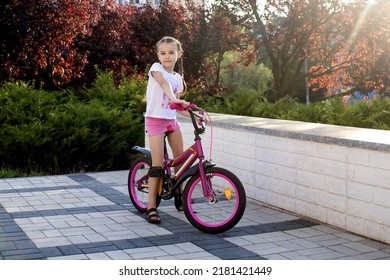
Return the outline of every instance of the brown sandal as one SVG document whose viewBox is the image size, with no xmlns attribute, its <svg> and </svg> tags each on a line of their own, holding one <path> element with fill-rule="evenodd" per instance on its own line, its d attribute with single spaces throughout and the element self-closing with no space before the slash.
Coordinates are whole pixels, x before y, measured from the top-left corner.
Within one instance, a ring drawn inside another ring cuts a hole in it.
<svg viewBox="0 0 390 280">
<path fill-rule="evenodd" d="M 146 219 L 149 223 L 156 224 L 160 223 L 161 221 L 160 217 L 156 208 L 150 208 L 145 212 L 146 216 Z"/>
</svg>

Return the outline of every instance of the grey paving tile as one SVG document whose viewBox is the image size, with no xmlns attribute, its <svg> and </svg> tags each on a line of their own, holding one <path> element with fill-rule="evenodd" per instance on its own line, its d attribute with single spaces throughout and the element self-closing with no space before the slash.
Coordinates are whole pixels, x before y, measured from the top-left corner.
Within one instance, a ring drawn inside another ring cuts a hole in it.
<svg viewBox="0 0 390 280">
<path fill-rule="evenodd" d="M 106 251 L 105 253 L 110 259 L 115 260 L 125 260 L 134 259 L 132 258 L 122 250 L 117 250 L 115 251 Z"/>
<path fill-rule="evenodd" d="M 75 245 L 66 245 L 64 246 L 59 246 L 57 247 L 60 252 L 64 255 L 72 255 L 81 254 L 82 252 L 80 248 L 79 248 Z"/>
<path fill-rule="evenodd" d="M 16 240 L 18 241 L 14 241 L 13 244 L 15 245 L 16 249 L 24 249 L 35 248 L 35 244 L 30 240 Z"/>
<path fill-rule="evenodd" d="M 131 249 L 136 247 L 131 241 L 124 239 L 120 240 L 116 240 L 112 241 L 112 244 L 118 248 L 123 250 L 126 249 Z"/>
<path fill-rule="evenodd" d="M 339 244 L 335 245 L 326 245 L 324 246 L 330 248 L 330 249 L 340 253 L 344 256 L 355 256 L 362 253 L 357 250 L 353 249 L 342 244 Z"/>
<path fill-rule="evenodd" d="M 305 239 L 295 238 L 297 239 L 291 239 L 291 243 L 292 242 L 304 248 L 315 248 L 322 247 L 318 244 Z"/>
<path fill-rule="evenodd" d="M 26 249 L 18 249 L 14 250 L 2 251 L 1 253 L 5 260 L 6 259 L 24 259 L 35 258 L 33 259 L 39 258 L 40 255 L 41 259 L 43 256 L 41 252 L 36 248 L 30 248 Z"/>
<path fill-rule="evenodd" d="M 192 254 L 188 254 L 176 255 L 174 257 L 179 260 L 221 260 L 221 258 L 209 252 L 204 251 L 202 252 L 197 252 Z"/>
<path fill-rule="evenodd" d="M 255 245 L 248 248 L 247 249 L 259 255 L 265 256 L 264 255 L 280 254 L 284 252 L 290 251 L 290 250 L 282 246 L 272 243 L 270 243 L 269 246 L 260 246 Z"/>
<path fill-rule="evenodd" d="M 295 251 L 287 251 L 289 252 L 284 252 L 280 253 L 281 256 L 287 258 L 285 259 L 294 260 L 311 260 L 311 258 L 306 255 L 300 253 Z M 275 260 L 272 257 L 272 255 L 268 256 L 265 257 L 270 260 Z"/>
<path fill-rule="evenodd" d="M 349 241 L 345 239 L 339 238 L 335 236 L 329 236 L 329 238 L 325 240 L 321 240 L 317 241 L 314 242 L 322 246 L 331 246 L 343 244 L 348 242 L 349 244 Z M 310 241 L 313 241 L 313 239 L 310 239 Z"/>
<path fill-rule="evenodd" d="M 58 237 L 63 236 L 63 235 L 60 230 L 56 229 L 53 229 L 49 230 L 43 230 L 42 232 L 45 236 L 50 237 Z"/>
<path fill-rule="evenodd" d="M 356 255 L 355 257 L 356 259 L 365 260 L 389 260 L 390 258 L 389 254 L 386 253 L 382 251 L 378 251 L 374 252 L 368 253 Z"/>
<path fill-rule="evenodd" d="M 389 249 L 390 251 L 390 244 L 386 244 L 373 240 L 367 239 L 365 239 L 361 241 L 361 244 L 374 248 L 375 248 L 379 250 L 384 250 Z"/>
<path fill-rule="evenodd" d="M 338 252 L 337 252 L 330 250 L 328 251 L 330 252 L 326 252 L 317 254 L 310 255 L 310 258 L 314 260 L 335 260 L 339 258 L 344 257 L 344 255 Z"/>
<path fill-rule="evenodd" d="M 65 245 L 69 245 L 72 243 L 65 237 L 53 237 L 49 238 L 45 237 L 47 238 L 31 239 L 38 248 L 44 247 L 59 246 Z"/>
<path fill-rule="evenodd" d="M 362 253 L 367 253 L 375 251 L 377 251 L 377 249 L 370 246 L 365 245 L 360 242 L 349 242 L 344 244 L 345 246 L 356 250 Z M 360 240 L 362 240 L 362 238 L 357 239 Z"/>
<path fill-rule="evenodd" d="M 53 257 L 63 256 L 63 253 L 56 247 L 49 247 L 45 248 L 40 248 L 40 251 L 44 257 L 45 258 L 47 259 Z"/>
<path fill-rule="evenodd" d="M 128 249 L 123 251 L 134 259 L 153 259 L 159 257 L 169 256 L 169 254 L 163 250 L 157 247 L 149 247 L 147 248 Z"/>
<path fill-rule="evenodd" d="M 268 260 L 289 260 L 289 258 L 285 256 L 284 256 L 281 254 L 271 254 L 269 255 L 264 255 L 264 257 Z"/>
<path fill-rule="evenodd" d="M 1 252 L 13 250 L 17 249 L 15 243 L 12 241 L 3 241 L 2 243 L 1 241 L 0 248 Z"/>
<path fill-rule="evenodd" d="M 84 235 L 85 238 L 92 243 L 106 241 L 108 240 L 101 235 L 96 233 L 92 234 L 87 233 L 87 234 Z"/>
<path fill-rule="evenodd" d="M 103 253 L 91 253 L 93 254 L 88 254 L 86 255 L 89 260 L 111 260 L 111 259 L 107 254 Z"/>
<path fill-rule="evenodd" d="M 77 254 L 79 255 L 75 255 L 59 256 L 46 258 L 49 260 L 86 260 L 90 259 L 86 256 L 88 255 L 82 254 Z"/>
<path fill-rule="evenodd" d="M 20 254 L 12 255 L 13 256 L 4 257 L 5 260 L 38 260 L 43 258 L 42 252 L 41 254 L 40 252 L 34 253 L 28 253 L 24 251 L 21 251 Z"/>
<path fill-rule="evenodd" d="M 160 249 L 166 252 L 170 255 L 175 255 L 188 253 L 182 248 L 182 244 L 178 243 L 179 244 L 171 244 L 167 245 L 159 246 Z"/>
<path fill-rule="evenodd" d="M 244 246 L 253 244 L 254 243 L 249 240 L 241 236 L 238 236 L 236 237 L 225 238 L 225 240 L 226 240 L 237 245 L 242 247 Z"/>
<path fill-rule="evenodd" d="M 278 246 L 285 248 L 290 251 L 295 251 L 299 250 L 304 249 L 303 247 L 296 243 L 292 242 L 289 240 L 286 240 L 282 241 L 277 241 L 272 243 Z"/>
<path fill-rule="evenodd" d="M 67 236 L 67 238 L 71 243 L 72 244 L 80 244 L 87 243 L 90 241 L 83 235 L 73 235 L 71 236 Z"/>
<path fill-rule="evenodd" d="M 310 248 L 301 250 L 297 250 L 296 252 L 305 256 L 312 258 L 312 256 L 317 256 L 321 254 L 326 254 L 334 252 L 334 251 L 328 248 L 324 247 L 317 247 L 315 248 Z"/>
<path fill-rule="evenodd" d="M 353 242 L 363 241 L 364 239 L 364 238 L 358 235 L 357 235 L 350 233 L 342 231 L 340 231 L 335 233 L 334 234 L 334 235 L 344 239 L 346 239 Z"/>
</svg>

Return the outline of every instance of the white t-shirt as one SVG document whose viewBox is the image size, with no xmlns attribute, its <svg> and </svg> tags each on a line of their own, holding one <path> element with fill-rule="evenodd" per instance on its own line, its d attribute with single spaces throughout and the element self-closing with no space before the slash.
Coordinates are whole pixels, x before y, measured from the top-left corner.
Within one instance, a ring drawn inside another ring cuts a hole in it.
<svg viewBox="0 0 390 280">
<path fill-rule="evenodd" d="M 171 110 L 169 107 L 169 103 L 170 101 L 168 97 L 164 92 L 160 85 L 150 73 L 154 71 L 161 72 L 170 85 L 174 94 L 177 98 L 179 94 L 183 89 L 183 81 L 181 75 L 175 72 L 171 73 L 167 72 L 160 63 L 154 63 L 150 69 L 148 73 L 149 78 L 146 92 L 147 102 L 145 117 L 149 117 L 165 119 L 176 119 L 176 110 Z"/>
</svg>

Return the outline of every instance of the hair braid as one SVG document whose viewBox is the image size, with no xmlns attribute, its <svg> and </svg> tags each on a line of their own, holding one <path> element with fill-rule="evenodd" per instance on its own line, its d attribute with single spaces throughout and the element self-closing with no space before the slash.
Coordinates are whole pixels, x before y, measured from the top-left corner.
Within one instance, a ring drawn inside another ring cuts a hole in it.
<svg viewBox="0 0 390 280">
<path fill-rule="evenodd" d="M 183 57 L 180 58 L 180 63 L 179 72 L 182 77 L 183 85 L 183 90 L 181 94 L 182 95 L 184 95 L 185 94 L 187 90 L 187 86 L 184 78 L 184 68 Z"/>
</svg>

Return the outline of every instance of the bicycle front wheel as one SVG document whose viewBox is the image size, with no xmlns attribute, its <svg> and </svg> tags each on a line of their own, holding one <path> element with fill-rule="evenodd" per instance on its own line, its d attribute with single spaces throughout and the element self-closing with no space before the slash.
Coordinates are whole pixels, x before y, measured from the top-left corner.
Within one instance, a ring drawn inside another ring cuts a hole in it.
<svg viewBox="0 0 390 280">
<path fill-rule="evenodd" d="M 200 174 L 196 175 L 189 180 L 185 188 L 183 195 L 183 210 L 189 222 L 196 228 L 204 232 L 216 234 L 226 231 L 234 227 L 240 220 L 244 213 L 246 205 L 246 196 L 244 187 L 238 177 L 231 172 L 225 169 L 217 167 L 212 167 L 207 170 L 206 181 L 207 194 L 204 194 Z"/>
</svg>

